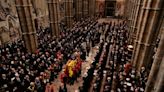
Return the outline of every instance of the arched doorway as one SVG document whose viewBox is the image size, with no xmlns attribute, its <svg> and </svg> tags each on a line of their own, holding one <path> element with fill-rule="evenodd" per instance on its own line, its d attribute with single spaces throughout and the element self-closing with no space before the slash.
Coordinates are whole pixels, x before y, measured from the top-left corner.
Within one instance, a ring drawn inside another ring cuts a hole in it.
<svg viewBox="0 0 164 92">
<path fill-rule="evenodd" d="M 106 0 L 105 3 L 105 15 L 108 16 L 115 16 L 115 10 L 116 4 L 116 0 Z"/>
</svg>

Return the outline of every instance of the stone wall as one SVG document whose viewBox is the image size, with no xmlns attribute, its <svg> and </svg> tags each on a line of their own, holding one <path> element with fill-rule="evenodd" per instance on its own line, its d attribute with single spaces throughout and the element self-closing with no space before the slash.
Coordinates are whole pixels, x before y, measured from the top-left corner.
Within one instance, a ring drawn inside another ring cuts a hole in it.
<svg viewBox="0 0 164 92">
<path fill-rule="evenodd" d="M 17 17 L 17 14 L 15 6 L 14 0 L 0 0 L 0 39 L 1 37 L 0 42 L 2 44 L 17 40 L 18 38 L 19 40 L 20 34 L 19 21 Z"/>
<path fill-rule="evenodd" d="M 0 43 L 4 44 L 2 43 L 10 42 L 14 41 L 18 39 L 21 39 L 22 35 L 21 37 L 21 30 L 18 17 L 16 9 L 14 0 L 0 0 L 0 28 L 3 27 L 5 27 L 8 32 L 7 34 L 6 31 L 2 31 L 1 30 L 0 35 L 1 36 Z M 36 20 L 37 20 L 38 28 L 44 28 L 49 27 L 49 23 L 48 19 L 49 19 L 48 13 L 47 0 L 31 0 L 33 8 L 33 19 Z M 1 39 L 3 38 L 7 39 L 5 40 Z M 11 39 L 10 40 L 10 41 L 7 40 Z"/>
</svg>

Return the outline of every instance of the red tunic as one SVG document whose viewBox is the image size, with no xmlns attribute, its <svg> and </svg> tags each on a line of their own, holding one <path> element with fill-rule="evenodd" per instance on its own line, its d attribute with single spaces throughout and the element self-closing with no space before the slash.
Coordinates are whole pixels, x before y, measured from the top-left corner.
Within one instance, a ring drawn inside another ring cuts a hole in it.
<svg viewBox="0 0 164 92">
<path fill-rule="evenodd" d="M 64 80 L 63 80 L 65 76 L 64 72 L 62 75 L 61 73 L 60 79 L 63 84 L 64 82 Z"/>
<path fill-rule="evenodd" d="M 124 69 L 126 74 L 128 74 L 130 70 L 132 67 L 133 66 L 129 63 L 126 64 Z"/>
</svg>

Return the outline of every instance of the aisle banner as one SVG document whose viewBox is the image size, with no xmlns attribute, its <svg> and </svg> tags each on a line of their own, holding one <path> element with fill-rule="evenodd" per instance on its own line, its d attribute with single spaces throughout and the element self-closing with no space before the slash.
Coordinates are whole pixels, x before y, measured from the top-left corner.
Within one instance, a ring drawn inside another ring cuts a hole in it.
<svg viewBox="0 0 164 92">
<path fill-rule="evenodd" d="M 96 5 L 97 7 L 96 12 L 100 14 L 99 15 L 103 16 L 105 9 L 105 0 L 98 0 L 96 1 Z"/>
</svg>

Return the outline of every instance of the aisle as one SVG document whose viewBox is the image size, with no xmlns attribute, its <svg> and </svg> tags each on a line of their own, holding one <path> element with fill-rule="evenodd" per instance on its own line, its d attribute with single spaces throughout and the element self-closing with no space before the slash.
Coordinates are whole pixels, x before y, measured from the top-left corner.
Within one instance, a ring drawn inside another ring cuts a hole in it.
<svg viewBox="0 0 164 92">
<path fill-rule="evenodd" d="M 98 53 L 99 47 L 99 43 L 98 45 L 92 48 L 91 49 L 88 57 L 86 57 L 86 62 L 83 62 L 82 65 L 82 69 L 81 76 L 77 79 L 77 83 L 75 80 L 74 85 L 68 85 L 67 83 L 67 92 L 75 92 L 76 89 L 77 91 L 79 87 L 82 86 L 83 82 L 83 76 L 85 76 L 85 74 L 87 71 L 87 67 L 91 67 L 90 66 L 92 62 L 93 60 L 94 62 L 94 56 L 95 58 L 97 51 Z M 58 75 L 57 79 L 54 80 L 54 84 L 53 82 L 55 92 L 58 92 L 60 85 L 62 85 L 62 84 L 60 80 L 61 71 Z M 100 39 L 100 44 L 102 42 L 105 37 L 104 36 L 106 35 L 104 35 L 106 31 L 104 32 L 102 33 Z M 105 20 L 102 19 L 99 19 L 98 22 L 100 23 Z M 108 26 L 107 25 L 106 29 L 107 31 Z M 102 32 L 100 28 L 99 30 Z M 112 23 L 113 25 L 113 20 Z"/>
<path fill-rule="evenodd" d="M 80 74 L 82 74 L 77 80 L 77 82 L 75 81 L 74 85 L 68 85 L 67 83 L 67 91 L 70 92 L 75 92 L 76 89 L 77 91 L 79 87 L 82 86 L 83 81 L 82 77 L 84 76 L 85 72 L 87 72 L 87 66 L 88 68 L 94 59 L 94 57 L 95 57 L 98 50 L 98 46 L 96 46 L 92 48 L 91 49 L 88 57 L 86 57 L 86 62 L 83 62 L 82 65 L 82 73 Z M 60 77 L 61 72 L 60 72 L 57 78 L 57 79 L 54 80 L 53 84 L 55 92 L 58 92 L 59 88 L 61 84 Z"/>
</svg>

